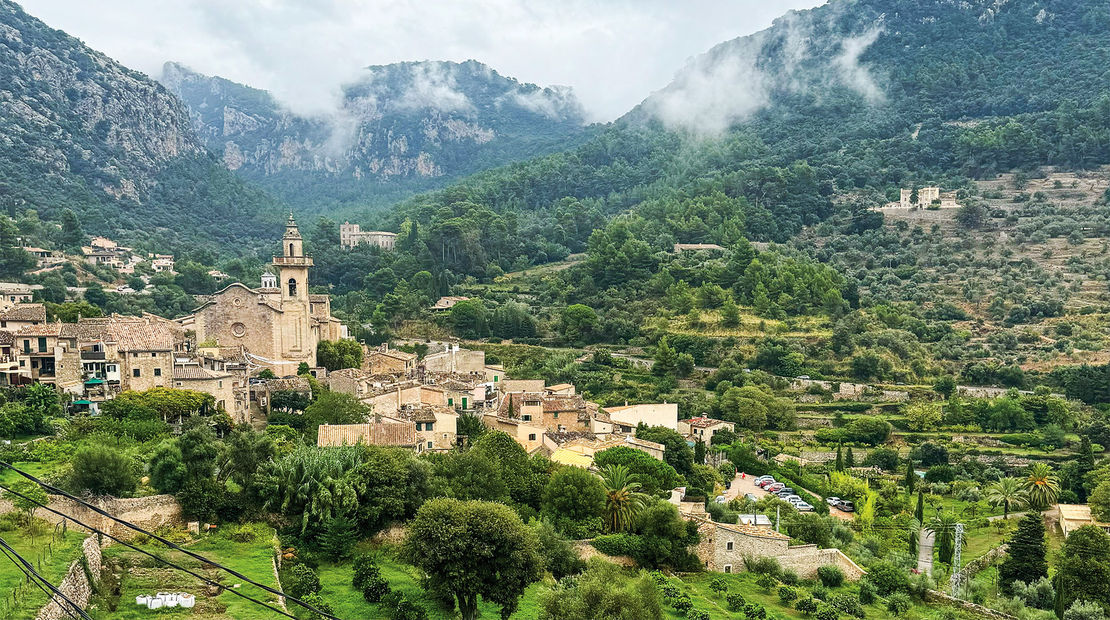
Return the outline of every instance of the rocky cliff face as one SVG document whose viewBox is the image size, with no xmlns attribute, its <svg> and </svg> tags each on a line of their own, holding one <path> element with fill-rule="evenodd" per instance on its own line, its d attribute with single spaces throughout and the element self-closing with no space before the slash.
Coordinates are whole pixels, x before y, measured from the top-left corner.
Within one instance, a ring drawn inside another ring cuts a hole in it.
<svg viewBox="0 0 1110 620">
<path fill-rule="evenodd" d="M 166 63 L 160 80 L 187 104 L 196 131 L 228 167 L 285 195 L 291 200 L 328 206 L 354 200 L 371 203 L 376 198 L 393 198 L 409 190 L 433 187 L 447 179 L 554 150 L 584 131 L 581 106 L 568 88 L 543 88 L 504 77 L 479 62 L 413 62 L 367 68 L 357 81 L 346 85 L 333 111 L 313 116 L 298 115 L 281 106 L 269 93 L 217 77 L 203 76 L 175 63 Z"/>
<path fill-rule="evenodd" d="M 264 199 L 216 165 L 193 130 L 186 107 L 161 84 L 123 66 L 23 12 L 17 4 L 0 0 L 0 200 L 12 212 L 33 207 L 45 218 L 54 218 L 63 207 L 76 210 L 87 230 L 145 238 L 160 226 L 166 237 L 205 233 L 209 238 L 238 237 L 240 222 L 219 227 L 216 214 L 235 204 L 233 211 L 251 218 Z M 195 214 L 199 228 L 180 225 Z"/>
</svg>

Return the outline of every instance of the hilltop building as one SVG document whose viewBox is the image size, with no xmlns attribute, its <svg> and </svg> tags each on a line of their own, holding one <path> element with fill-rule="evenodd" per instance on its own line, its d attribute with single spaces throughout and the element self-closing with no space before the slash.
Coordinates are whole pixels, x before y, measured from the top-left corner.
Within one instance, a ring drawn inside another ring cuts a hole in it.
<svg viewBox="0 0 1110 620">
<path fill-rule="evenodd" d="M 360 225 L 344 222 L 340 227 L 340 242 L 342 247 L 350 249 L 362 244 L 367 244 L 387 250 L 393 250 L 396 243 L 397 233 L 382 231 L 360 231 Z"/>
<path fill-rule="evenodd" d="M 961 205 L 957 204 L 956 192 L 941 192 L 940 187 L 924 187 L 917 190 L 917 202 L 913 203 L 913 189 L 908 189 L 904 188 L 900 190 L 900 195 L 899 206 L 903 208 L 911 208 L 915 206 L 924 208 L 936 203 L 942 208 L 957 208 Z"/>
<path fill-rule="evenodd" d="M 337 340 L 346 336 L 343 324 L 331 315 L 329 295 L 310 295 L 308 291 L 308 273 L 313 264 L 312 258 L 303 254 L 303 240 L 291 213 L 282 240 L 282 255 L 273 257 L 272 272 L 264 273 L 260 288 L 252 288 L 240 283 L 233 283 L 212 295 L 191 314 L 177 321 L 183 328 L 195 330 L 197 342 L 216 342 L 223 346 L 242 346 L 255 363 L 271 367 L 279 375 L 294 375 L 301 362 L 315 368 L 317 345 L 322 340 Z"/>
</svg>

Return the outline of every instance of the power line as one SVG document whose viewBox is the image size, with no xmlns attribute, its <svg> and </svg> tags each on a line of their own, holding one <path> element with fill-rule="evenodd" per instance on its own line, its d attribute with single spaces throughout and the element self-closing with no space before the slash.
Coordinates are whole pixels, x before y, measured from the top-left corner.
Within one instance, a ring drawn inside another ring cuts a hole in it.
<svg viewBox="0 0 1110 620">
<path fill-rule="evenodd" d="M 83 619 L 93 620 L 84 610 L 47 580 L 24 558 L 2 538 L 0 538 L 0 551 L 10 560 L 34 583 L 47 595 L 49 601 L 54 601 L 55 596 L 69 604 L 73 609 L 69 609 L 64 605 L 58 603 L 59 607 L 71 617 L 76 619 L 75 610 Z"/>
<path fill-rule="evenodd" d="M 240 592 L 233 588 L 228 588 L 217 582 L 191 570 L 145 550 L 117 537 L 92 526 L 64 513 L 51 508 L 0 484 L 0 488 L 16 496 L 35 503 L 43 509 L 69 520 L 92 532 L 106 537 L 133 550 L 152 558 L 170 567 L 188 574 L 209 585 L 220 587 L 231 593 L 244 599 L 267 608 L 274 612 L 290 618 L 296 617 L 280 609 Z"/>
<path fill-rule="evenodd" d="M 229 574 L 279 597 L 284 597 L 287 601 L 291 601 L 310 611 L 330 620 L 343 620 L 336 616 L 322 611 L 311 605 L 295 597 L 256 581 L 236 571 L 205 557 L 183 548 L 176 544 L 156 534 L 115 516 L 63 490 L 57 488 L 5 462 L 0 461 L 0 466 L 11 470 L 37 484 L 44 489 L 72 500 L 101 515 L 132 530 L 142 533 L 170 548 L 181 552 L 194 559 L 217 567 Z M 38 502 L 34 502 L 63 517 L 73 518 L 49 508 Z M 295 617 L 285 612 L 282 614 L 289 617 Z M 117 537 L 108 536 L 120 542 Z"/>
</svg>

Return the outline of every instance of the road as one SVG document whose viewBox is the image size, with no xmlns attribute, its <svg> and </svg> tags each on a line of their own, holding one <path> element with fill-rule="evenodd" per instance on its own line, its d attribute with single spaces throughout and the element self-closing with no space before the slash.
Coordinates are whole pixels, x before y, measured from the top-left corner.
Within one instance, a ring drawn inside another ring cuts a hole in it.
<svg viewBox="0 0 1110 620">
<path fill-rule="evenodd" d="M 919 549 L 917 567 L 917 571 L 931 575 L 932 574 L 933 554 L 935 539 L 935 535 L 932 531 L 922 528 L 919 533 Z"/>
</svg>

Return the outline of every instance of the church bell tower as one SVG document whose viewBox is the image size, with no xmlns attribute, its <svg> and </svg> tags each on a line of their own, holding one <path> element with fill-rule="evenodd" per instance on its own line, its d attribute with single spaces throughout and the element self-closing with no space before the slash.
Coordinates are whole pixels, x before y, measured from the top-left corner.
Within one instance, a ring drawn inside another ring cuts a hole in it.
<svg viewBox="0 0 1110 620">
<path fill-rule="evenodd" d="M 311 257 L 305 256 L 303 252 L 303 240 L 292 213 L 290 213 L 282 240 L 283 256 L 274 256 L 273 265 L 278 274 L 278 284 L 281 289 L 283 301 L 293 301 L 308 302 L 308 287 L 307 283 L 308 271 L 313 264 Z"/>
</svg>

